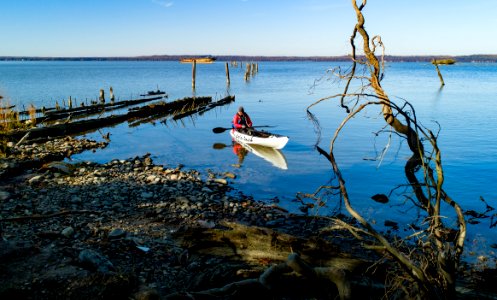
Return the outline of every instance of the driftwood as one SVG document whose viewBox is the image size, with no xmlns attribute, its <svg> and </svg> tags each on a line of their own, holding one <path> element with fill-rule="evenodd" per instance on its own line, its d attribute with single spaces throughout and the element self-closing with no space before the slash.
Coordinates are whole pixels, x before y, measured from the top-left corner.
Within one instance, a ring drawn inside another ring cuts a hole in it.
<svg viewBox="0 0 497 300">
<path fill-rule="evenodd" d="M 20 160 L 12 162 L 8 168 L 4 168 L 0 170 L 0 179 L 7 179 L 17 175 L 22 174 L 25 170 L 41 168 L 44 164 L 55 161 L 62 161 L 70 154 L 66 153 L 51 153 L 47 155 L 40 158 L 27 160 Z"/>
<path fill-rule="evenodd" d="M 19 222 L 33 220 L 40 220 L 57 217 L 69 215 L 80 214 L 100 214 L 100 213 L 96 211 L 84 210 L 78 210 L 76 211 L 61 211 L 61 212 L 44 215 L 38 215 L 40 214 L 32 215 L 15 217 L 0 219 L 0 223 L 5 222 Z"/>
<path fill-rule="evenodd" d="M 342 270 L 331 267 L 326 268 L 320 267 L 314 268 L 310 266 L 296 253 L 292 253 L 288 257 L 287 261 L 270 267 L 257 278 L 251 279 L 247 279 L 231 283 L 219 288 L 212 288 L 204 291 L 183 293 L 176 293 L 166 296 L 165 299 L 219 299 L 219 297 L 233 296 L 239 293 L 243 290 L 244 295 L 247 300 L 251 296 L 255 298 L 255 294 L 260 294 L 264 295 L 272 292 L 275 287 L 280 284 L 280 278 L 285 276 L 286 273 L 295 273 L 300 276 L 303 276 L 310 280 L 326 279 L 332 282 L 336 285 L 340 299 L 351 299 L 351 287 L 345 272 Z"/>
<path fill-rule="evenodd" d="M 224 222 L 220 225 L 225 229 L 192 228 L 177 233 L 178 240 L 182 247 L 187 248 L 190 256 L 201 255 L 209 255 L 228 258 L 235 261 L 240 261 L 250 265 L 258 265 L 269 262 L 273 264 L 256 278 L 246 279 L 229 283 L 219 288 L 211 288 L 203 291 L 171 294 L 165 299 L 213 299 L 217 297 L 229 296 L 243 291 L 245 298 L 255 297 L 272 293 L 288 292 L 289 287 L 285 287 L 285 281 L 291 277 L 295 280 L 305 280 L 306 284 L 313 282 L 317 289 L 323 289 L 328 284 L 333 283 L 336 287 L 334 294 L 338 293 L 341 299 L 351 299 L 351 277 L 354 273 L 361 274 L 367 262 L 356 258 L 350 258 L 329 241 L 303 238 L 273 230 L 267 228 L 248 226 L 237 223 Z"/>
</svg>

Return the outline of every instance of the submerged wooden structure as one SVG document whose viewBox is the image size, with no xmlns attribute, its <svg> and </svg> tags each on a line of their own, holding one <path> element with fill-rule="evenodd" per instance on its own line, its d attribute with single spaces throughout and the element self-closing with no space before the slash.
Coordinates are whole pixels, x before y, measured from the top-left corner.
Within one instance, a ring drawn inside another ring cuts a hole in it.
<svg viewBox="0 0 497 300">
<path fill-rule="evenodd" d="M 123 101 L 114 103 L 114 105 L 105 104 L 101 104 L 89 107 L 87 109 L 79 108 L 67 109 L 62 111 L 49 113 L 39 119 L 52 117 L 52 119 L 65 120 L 54 124 L 40 127 L 36 127 L 24 130 L 16 130 L 0 133 L 0 139 L 17 142 L 23 139 L 23 141 L 42 141 L 62 136 L 69 136 L 92 132 L 105 127 L 112 126 L 128 121 L 130 126 L 145 123 L 152 122 L 159 119 L 166 119 L 171 116 L 176 120 L 198 113 L 202 113 L 215 107 L 228 104 L 235 100 L 235 96 L 228 96 L 215 102 L 212 101 L 212 97 L 208 96 L 202 97 L 188 97 L 170 102 L 161 101 L 138 107 L 130 108 L 127 113 L 113 115 L 103 116 L 103 113 L 108 112 L 105 108 L 109 107 L 113 110 L 123 107 L 130 102 Z M 100 117 L 73 121 L 71 116 L 83 116 L 88 117 L 96 114 Z M 146 101 L 151 101 L 151 98 L 145 99 L 133 100 L 133 104 L 142 103 Z"/>
</svg>

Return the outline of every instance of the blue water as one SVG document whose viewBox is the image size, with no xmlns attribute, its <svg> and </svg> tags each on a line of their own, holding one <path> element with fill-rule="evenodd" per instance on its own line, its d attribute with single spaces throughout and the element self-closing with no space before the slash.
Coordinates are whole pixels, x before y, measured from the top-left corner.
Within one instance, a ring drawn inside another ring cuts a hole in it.
<svg viewBox="0 0 497 300">
<path fill-rule="evenodd" d="M 156 163 L 172 166 L 180 164 L 203 171 L 234 172 L 237 176 L 232 185 L 257 199 L 268 201 L 276 196 L 280 199 L 279 205 L 296 212 L 301 205 L 293 201 L 297 192 L 312 193 L 321 185 L 328 184 L 333 177 L 329 163 L 313 149 L 318 136 L 306 115 L 306 107 L 318 99 L 341 92 L 344 84 L 339 84 L 325 71 L 339 65 L 346 67 L 349 63 L 323 62 L 260 62 L 258 74 L 248 82 L 243 81 L 244 69 L 231 67 L 231 86 L 227 89 L 223 61 L 212 64 L 197 65 L 196 95 L 206 95 L 220 98 L 228 94 L 236 95 L 236 104 L 210 111 L 203 116 L 131 127 L 126 123 L 102 131 L 111 133 L 111 143 L 107 148 L 93 153 L 84 153 L 74 157 L 75 161 L 89 160 L 103 162 L 116 158 L 122 159 L 150 152 Z M 494 184 L 497 178 L 497 140 L 494 132 L 497 127 L 496 101 L 497 95 L 497 64 L 461 63 L 441 68 L 446 85 L 442 90 L 434 67 L 428 63 L 389 63 L 382 84 L 393 101 L 407 100 L 415 107 L 418 120 L 437 133 L 440 125 L 439 141 L 445 172 L 445 190 L 466 209 L 485 210 L 479 196 L 484 197 L 490 205 L 497 207 L 497 191 Z M 97 98 L 99 89 L 113 87 L 116 97 L 121 100 L 134 98 L 141 93 L 159 88 L 168 92 L 170 100 L 191 96 L 191 65 L 174 62 L 0 62 L 0 93 L 11 103 L 21 107 L 29 104 L 50 106 L 70 96 L 78 102 Z M 384 127 L 379 107 L 371 107 L 351 120 L 336 143 L 336 157 L 347 183 L 352 202 L 370 220 L 382 225 L 385 218 L 404 224 L 412 218 L 403 213 L 408 208 L 397 205 L 406 201 L 400 194 L 401 189 L 395 190 L 388 205 L 377 204 L 369 198 L 376 193 L 388 194 L 393 189 L 406 183 L 403 171 L 404 164 L 409 155 L 405 144 L 394 134 L 388 142 L 388 134 L 373 135 Z M 273 131 L 290 137 L 290 142 L 282 151 L 288 163 L 288 170 L 277 169 L 266 161 L 252 154 L 246 156 L 240 168 L 233 166 L 239 162 L 231 147 L 229 133 L 215 134 L 210 130 L 217 126 L 228 127 L 238 105 L 243 105 L 256 125 L 274 125 Z M 312 109 L 322 125 L 320 146 L 327 150 L 334 131 L 346 115 L 335 100 L 328 100 Z M 488 229 L 488 220 L 478 225 L 470 225 L 469 242 L 485 240 L 496 243 L 495 229 Z M 319 213 L 325 214 L 338 206 L 338 198 L 329 198 L 326 207 L 319 207 Z M 389 142 L 389 147 L 381 162 L 372 160 Z M 213 143 L 224 143 L 229 147 L 219 150 L 212 148 Z M 100 140 L 100 134 L 96 133 L 88 136 Z M 409 210 L 410 215 L 415 215 L 415 210 Z"/>
</svg>

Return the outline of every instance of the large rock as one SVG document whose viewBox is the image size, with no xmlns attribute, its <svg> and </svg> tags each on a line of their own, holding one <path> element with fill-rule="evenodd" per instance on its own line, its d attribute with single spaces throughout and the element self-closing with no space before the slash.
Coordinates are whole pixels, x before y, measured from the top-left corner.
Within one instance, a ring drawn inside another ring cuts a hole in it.
<svg viewBox="0 0 497 300">
<path fill-rule="evenodd" d="M 112 274 L 115 269 L 113 265 L 106 257 L 99 253 L 93 250 L 85 249 L 80 252 L 78 257 L 79 261 L 82 265 L 84 267 L 92 271 L 96 271 L 105 274 Z"/>
</svg>

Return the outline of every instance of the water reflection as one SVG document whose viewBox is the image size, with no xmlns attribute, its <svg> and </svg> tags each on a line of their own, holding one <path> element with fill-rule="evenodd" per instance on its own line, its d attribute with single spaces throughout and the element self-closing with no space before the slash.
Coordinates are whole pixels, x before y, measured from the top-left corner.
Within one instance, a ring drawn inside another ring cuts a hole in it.
<svg viewBox="0 0 497 300">
<path fill-rule="evenodd" d="M 223 143 L 217 143 L 213 144 L 213 148 L 218 150 L 223 149 L 227 147 L 231 147 L 233 152 L 238 158 L 238 165 L 241 166 L 245 158 L 249 152 L 254 154 L 257 156 L 262 158 L 273 165 L 273 166 L 284 170 L 288 170 L 288 166 L 286 158 L 280 150 L 268 147 L 257 145 L 253 145 L 241 144 L 233 141 L 231 145 L 221 144 Z"/>
</svg>

